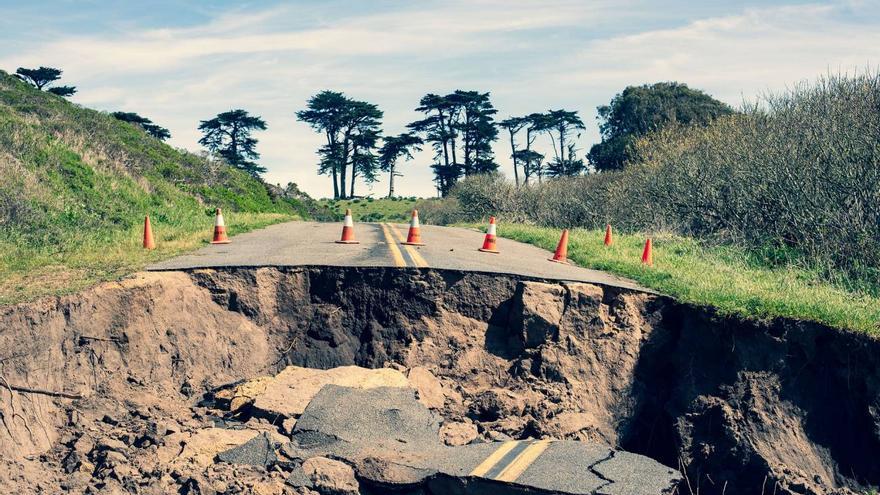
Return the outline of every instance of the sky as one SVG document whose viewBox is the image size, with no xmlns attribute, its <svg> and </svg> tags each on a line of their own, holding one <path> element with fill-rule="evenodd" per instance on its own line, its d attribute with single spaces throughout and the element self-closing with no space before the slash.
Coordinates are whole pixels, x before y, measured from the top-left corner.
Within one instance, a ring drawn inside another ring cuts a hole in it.
<svg viewBox="0 0 880 495">
<path fill-rule="evenodd" d="M 684 82 L 736 107 L 769 92 L 779 92 L 828 73 L 850 73 L 880 68 L 880 0 L 826 2 L 760 1 L 494 0 L 303 0 L 286 2 L 188 1 L 159 0 L 150 2 L 63 0 L 35 2 L 0 0 L 0 69 L 12 72 L 18 67 L 54 66 L 65 70 L 62 83 L 78 86 L 72 101 L 98 110 L 138 112 L 172 131 L 172 146 L 199 152 L 197 124 L 229 109 L 242 108 L 265 119 L 269 129 L 255 133 L 268 183 L 295 183 L 316 198 L 332 195 L 331 178 L 317 175 L 316 154 L 323 138 L 294 117 L 311 95 L 328 88 L 378 105 L 385 113 L 383 129 L 390 136 L 421 116 L 413 110 L 422 95 L 463 89 L 490 92 L 499 119 L 557 108 L 578 111 L 588 127 L 577 140 L 581 155 L 599 138 L 595 109 L 628 86 L 665 81 Z M 433 196 L 430 151 L 401 166 L 395 192 L 402 195 Z M 503 132 L 494 148 L 502 171 L 511 176 L 509 145 Z M 387 195 L 386 179 L 372 185 L 358 184 L 358 195 Z M 541 136 L 539 146 L 549 151 L 549 139 Z"/>
</svg>

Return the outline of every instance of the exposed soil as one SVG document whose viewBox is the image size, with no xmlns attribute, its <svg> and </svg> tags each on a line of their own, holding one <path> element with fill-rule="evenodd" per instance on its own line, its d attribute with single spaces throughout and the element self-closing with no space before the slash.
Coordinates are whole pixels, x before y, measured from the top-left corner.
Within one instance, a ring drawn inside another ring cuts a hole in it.
<svg viewBox="0 0 880 495">
<path fill-rule="evenodd" d="M 880 344 L 875 338 L 797 321 L 756 322 L 715 316 L 710 310 L 683 305 L 665 297 L 585 284 L 526 281 L 507 276 L 433 270 L 341 268 L 252 268 L 140 274 L 78 294 L 0 309 L 0 485 L 21 493 L 294 493 L 280 470 L 212 462 L 231 439 L 216 432 L 238 431 L 242 442 L 259 434 L 284 435 L 286 426 L 246 408 L 233 415 L 211 399 L 234 382 L 275 373 L 290 365 L 324 369 L 353 364 L 371 368 L 392 367 L 408 373 L 410 381 L 439 379 L 439 385 L 421 395 L 446 418 L 441 433 L 452 442 L 468 441 L 474 432 L 483 439 L 546 437 L 599 441 L 651 457 L 688 474 L 681 493 L 825 494 L 866 491 L 880 484 Z"/>
</svg>

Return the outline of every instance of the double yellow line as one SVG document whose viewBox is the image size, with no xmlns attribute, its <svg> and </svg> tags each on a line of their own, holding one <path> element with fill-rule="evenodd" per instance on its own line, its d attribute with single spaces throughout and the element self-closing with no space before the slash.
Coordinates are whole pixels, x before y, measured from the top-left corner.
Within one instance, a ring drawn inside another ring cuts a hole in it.
<svg viewBox="0 0 880 495">
<path fill-rule="evenodd" d="M 400 243 L 405 242 L 405 238 L 399 230 L 393 225 L 386 223 L 381 224 L 385 239 L 396 267 L 406 267 L 407 264 L 399 248 L 392 235 L 392 231 L 396 236 Z M 405 245 L 401 244 L 407 253 L 414 266 L 419 267 L 427 267 L 428 263 L 424 259 L 413 246 Z"/>
<path fill-rule="evenodd" d="M 548 448 L 551 442 L 550 440 L 542 440 L 529 442 L 513 441 L 505 442 L 473 470 L 470 475 L 508 482 L 513 482 Z"/>
</svg>

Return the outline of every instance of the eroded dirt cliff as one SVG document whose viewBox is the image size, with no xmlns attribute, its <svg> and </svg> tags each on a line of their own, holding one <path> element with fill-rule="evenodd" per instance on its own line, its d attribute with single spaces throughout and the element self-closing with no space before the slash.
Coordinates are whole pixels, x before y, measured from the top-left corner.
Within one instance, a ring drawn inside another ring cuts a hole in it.
<svg viewBox="0 0 880 495">
<path fill-rule="evenodd" d="M 371 368 L 393 367 L 432 383 L 430 394 L 450 439 L 560 438 L 599 441 L 651 457 L 688 474 L 682 493 L 842 493 L 865 490 L 880 484 L 880 344 L 872 338 L 796 321 L 755 322 L 714 316 L 710 310 L 683 305 L 664 297 L 584 284 L 529 281 L 506 276 L 431 270 L 316 268 L 252 268 L 142 274 L 79 294 L 0 309 L 0 483 L 46 493 L 102 491 L 128 493 L 234 493 L 238 490 L 288 491 L 283 472 L 211 462 L 228 440 L 213 429 L 284 435 L 286 427 L 254 407 L 217 409 L 215 397 L 235 382 L 276 373 L 290 365 L 324 369 L 353 364 Z M 191 454 L 205 462 L 175 463 L 187 450 Z"/>
</svg>

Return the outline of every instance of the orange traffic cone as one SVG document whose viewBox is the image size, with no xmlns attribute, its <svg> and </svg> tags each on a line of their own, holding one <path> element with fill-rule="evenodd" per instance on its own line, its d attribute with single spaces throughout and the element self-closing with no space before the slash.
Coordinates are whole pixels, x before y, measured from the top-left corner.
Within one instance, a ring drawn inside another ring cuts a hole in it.
<svg viewBox="0 0 880 495">
<path fill-rule="evenodd" d="M 357 244 L 360 242 L 355 240 L 354 236 L 353 221 L 350 209 L 347 209 L 345 215 L 341 239 L 336 241 L 336 243 L 347 244 Z"/>
<path fill-rule="evenodd" d="M 567 245 L 568 241 L 569 233 L 568 229 L 563 229 L 560 239 L 553 257 L 548 260 L 560 263 L 567 263 Z"/>
<path fill-rule="evenodd" d="M 227 236 L 226 231 L 225 222 L 220 208 L 217 208 L 215 222 L 213 240 L 210 242 L 213 244 L 225 244 L 231 242 Z"/>
<path fill-rule="evenodd" d="M 421 241 L 420 230 L 420 225 L 417 210 L 414 209 L 412 213 L 411 222 L 410 227 L 408 232 L 407 241 L 402 243 L 406 245 L 414 245 L 419 246 L 426 245 Z"/>
<path fill-rule="evenodd" d="M 649 266 L 653 266 L 652 245 L 652 239 L 647 237 L 645 244 L 642 256 L 642 263 Z"/>
<path fill-rule="evenodd" d="M 613 241 L 612 232 L 612 228 L 610 224 L 606 224 L 606 229 L 604 241 L 604 246 L 608 246 L 612 245 Z"/>
<path fill-rule="evenodd" d="M 489 224 L 482 248 L 479 249 L 479 251 L 498 254 L 499 252 L 496 245 L 496 220 L 494 216 L 491 216 L 489 220 Z"/>
<path fill-rule="evenodd" d="M 151 250 L 155 249 L 156 247 L 153 236 L 150 219 L 148 215 L 146 215 L 144 223 L 143 246 L 144 249 Z"/>
</svg>

